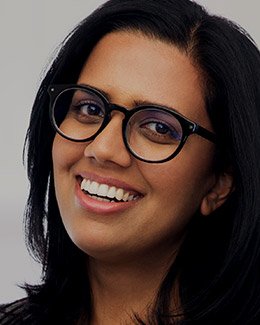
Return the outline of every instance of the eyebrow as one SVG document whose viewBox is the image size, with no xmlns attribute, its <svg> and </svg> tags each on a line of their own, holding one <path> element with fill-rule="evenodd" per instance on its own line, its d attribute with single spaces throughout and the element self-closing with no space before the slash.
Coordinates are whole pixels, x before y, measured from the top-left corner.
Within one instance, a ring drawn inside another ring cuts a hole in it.
<svg viewBox="0 0 260 325">
<path fill-rule="evenodd" d="M 179 114 L 180 115 L 182 114 L 176 109 L 172 107 L 168 106 L 167 105 L 156 102 L 152 102 L 145 100 L 134 100 L 135 107 L 136 106 L 150 106 L 150 105 L 166 108 Z"/>
<path fill-rule="evenodd" d="M 174 112 L 180 115 L 182 115 L 178 110 L 172 107 L 168 106 L 164 104 L 153 102 L 146 100 L 133 100 L 134 105 L 136 105 L 133 107 L 146 106 L 151 106 L 149 105 L 156 106 L 166 108 L 173 111 Z M 110 95 L 105 91 L 99 88 L 97 88 L 94 86 L 86 84 L 82 84 L 80 85 L 90 87 L 96 90 L 102 94 L 110 103 L 114 103 L 113 102 Z"/>
</svg>

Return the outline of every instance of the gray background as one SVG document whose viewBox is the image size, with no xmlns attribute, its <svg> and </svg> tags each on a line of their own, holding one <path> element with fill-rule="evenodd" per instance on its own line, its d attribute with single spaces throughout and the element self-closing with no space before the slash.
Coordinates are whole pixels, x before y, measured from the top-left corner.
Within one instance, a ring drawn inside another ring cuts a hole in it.
<svg viewBox="0 0 260 325">
<path fill-rule="evenodd" d="M 15 285 L 25 282 L 38 283 L 40 276 L 40 268 L 27 253 L 24 242 L 22 219 L 28 188 L 25 169 L 22 164 L 22 150 L 31 106 L 45 68 L 59 43 L 76 24 L 104 1 L 98 0 L 0 0 L 0 86 L 1 92 L 0 147 L 0 179 L 1 183 L 0 198 L 0 303 L 10 301 L 23 296 L 24 292 Z M 249 32 L 259 46 L 260 40 L 259 0 L 201 0 L 197 1 L 207 7 L 210 12 L 225 16 L 237 22 Z"/>
</svg>

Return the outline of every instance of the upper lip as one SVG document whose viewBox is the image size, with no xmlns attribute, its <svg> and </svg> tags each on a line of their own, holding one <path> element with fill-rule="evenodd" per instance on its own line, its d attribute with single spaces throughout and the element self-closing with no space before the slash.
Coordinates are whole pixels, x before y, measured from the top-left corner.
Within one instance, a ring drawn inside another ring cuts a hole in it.
<svg viewBox="0 0 260 325">
<path fill-rule="evenodd" d="M 114 186 L 118 188 L 121 188 L 126 191 L 139 196 L 144 196 L 144 194 L 142 190 L 123 181 L 107 176 L 101 176 L 94 173 L 85 172 L 81 172 L 77 174 L 77 177 L 81 177 L 82 179 L 84 178 L 91 181 L 96 181 L 96 182 L 101 184 L 105 184 L 109 186 Z"/>
</svg>

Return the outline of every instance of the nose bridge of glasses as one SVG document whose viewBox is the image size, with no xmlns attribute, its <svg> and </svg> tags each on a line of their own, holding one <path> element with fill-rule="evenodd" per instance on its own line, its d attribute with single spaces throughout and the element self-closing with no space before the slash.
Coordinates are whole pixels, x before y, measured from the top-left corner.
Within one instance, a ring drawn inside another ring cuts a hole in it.
<svg viewBox="0 0 260 325">
<path fill-rule="evenodd" d="M 118 116 L 119 114 L 116 114 L 117 116 L 114 116 L 117 121 L 116 124 L 121 120 L 122 126 L 124 129 L 124 126 L 126 118 L 127 117 L 129 112 L 128 111 L 125 107 L 112 103 L 107 103 L 106 107 L 106 111 L 105 118 L 104 122 L 99 131 L 98 134 L 104 130 L 105 129 L 107 129 L 107 126 L 111 124 L 112 117 L 114 122 L 114 120 L 112 113 L 115 111 L 117 111 L 121 113 L 120 115 L 124 115 L 122 117 Z M 114 123 L 112 124 L 115 125 Z"/>
<path fill-rule="evenodd" d="M 107 115 L 105 121 L 101 130 L 102 130 L 107 127 L 108 123 L 109 125 L 112 118 L 112 113 L 115 111 L 120 112 L 123 116 L 122 121 L 121 119 L 122 125 L 122 136 L 125 144 L 127 147 L 126 141 L 125 134 L 124 134 L 128 121 L 132 114 L 126 107 L 113 103 L 107 103 L 107 109 L 106 107 Z"/>
<path fill-rule="evenodd" d="M 108 106 L 108 112 L 110 116 L 113 111 L 117 111 L 122 113 L 124 114 L 124 118 L 127 118 L 129 114 L 129 113 L 128 109 L 120 105 L 112 103 L 111 102 Z"/>
</svg>

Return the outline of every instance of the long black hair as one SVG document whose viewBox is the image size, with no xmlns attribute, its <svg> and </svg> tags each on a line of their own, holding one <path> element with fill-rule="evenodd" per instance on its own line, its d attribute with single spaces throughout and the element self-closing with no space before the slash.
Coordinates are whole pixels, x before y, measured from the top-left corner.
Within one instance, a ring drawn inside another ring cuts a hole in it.
<svg viewBox="0 0 260 325">
<path fill-rule="evenodd" d="M 49 98 L 46 90 L 50 84 L 76 82 L 87 57 L 95 45 L 105 34 L 118 30 L 140 31 L 148 37 L 156 38 L 174 45 L 188 55 L 201 72 L 204 82 L 204 93 L 207 110 L 218 138 L 216 160 L 216 172 L 220 173 L 228 170 L 233 174 L 235 186 L 232 194 L 224 205 L 207 218 L 196 215 L 192 221 L 186 238 L 175 261 L 165 276 L 150 314 L 149 324 L 189 324 L 193 322 L 200 324 L 253 324 L 260 316 L 260 178 L 260 55 L 254 43 L 242 28 L 226 19 L 210 15 L 200 5 L 188 0 L 110 0 L 79 24 L 64 41 L 57 56 L 42 81 L 33 106 L 25 147 L 30 188 L 25 218 L 27 243 L 32 255 L 43 265 L 42 284 L 37 286 L 26 285 L 31 324 L 52 323 L 71 324 L 84 314 L 87 322 L 91 319 L 91 289 L 85 274 L 85 265 L 86 255 L 72 243 L 62 223 L 54 192 L 51 151 L 54 134 L 48 115 Z M 172 291 L 177 278 L 182 310 L 172 310 Z"/>
</svg>

